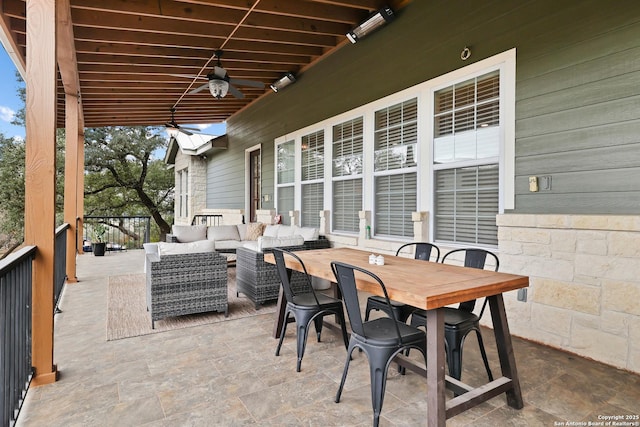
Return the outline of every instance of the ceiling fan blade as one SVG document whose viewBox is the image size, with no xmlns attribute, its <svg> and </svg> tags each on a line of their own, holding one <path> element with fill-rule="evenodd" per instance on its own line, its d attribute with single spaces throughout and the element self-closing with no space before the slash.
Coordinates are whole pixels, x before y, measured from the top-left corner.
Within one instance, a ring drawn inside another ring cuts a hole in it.
<svg viewBox="0 0 640 427">
<path fill-rule="evenodd" d="M 224 79 L 227 73 L 225 69 L 221 67 L 215 65 L 213 73 L 217 78 Z"/>
<path fill-rule="evenodd" d="M 189 136 L 193 135 L 193 133 L 188 130 L 184 129 L 186 128 L 180 127 L 179 126 L 178 130 L 188 136 Z"/>
<path fill-rule="evenodd" d="M 189 94 L 192 94 L 197 93 L 203 90 L 208 88 L 209 87 L 209 83 L 208 82 L 190 91 Z"/>
<path fill-rule="evenodd" d="M 195 78 L 202 79 L 207 79 L 207 77 L 205 76 L 190 75 L 180 74 L 169 74 L 169 76 L 176 77 L 187 78 L 191 79 Z"/>
<path fill-rule="evenodd" d="M 236 87 L 230 84 L 229 83 L 229 87 L 228 91 L 236 98 L 242 99 L 244 96 Z"/>
<path fill-rule="evenodd" d="M 232 78 L 229 80 L 229 84 L 230 83 L 238 85 L 249 86 L 259 88 L 264 88 L 264 83 L 258 81 L 242 79 L 236 79 Z"/>
</svg>

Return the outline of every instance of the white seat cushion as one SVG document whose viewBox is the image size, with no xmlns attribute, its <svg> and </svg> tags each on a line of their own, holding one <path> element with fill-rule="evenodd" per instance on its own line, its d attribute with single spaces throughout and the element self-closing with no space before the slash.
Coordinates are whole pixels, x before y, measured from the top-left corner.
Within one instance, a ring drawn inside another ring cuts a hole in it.
<svg viewBox="0 0 640 427">
<path fill-rule="evenodd" d="M 177 238 L 180 243 L 185 243 L 198 241 L 207 239 L 207 225 L 196 225 L 192 226 L 188 225 L 173 225 L 172 230 L 172 234 Z"/>
<path fill-rule="evenodd" d="M 208 252 L 214 252 L 215 248 L 215 241 L 201 240 L 187 243 L 178 243 L 158 242 L 158 249 L 160 257 L 167 255 L 195 253 Z"/>
</svg>

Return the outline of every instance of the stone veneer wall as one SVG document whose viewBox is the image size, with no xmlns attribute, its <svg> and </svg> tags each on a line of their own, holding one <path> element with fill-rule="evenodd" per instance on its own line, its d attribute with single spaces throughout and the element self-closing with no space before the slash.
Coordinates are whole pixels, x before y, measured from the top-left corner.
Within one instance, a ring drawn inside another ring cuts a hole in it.
<svg viewBox="0 0 640 427">
<path fill-rule="evenodd" d="M 206 182 L 207 180 L 206 161 L 195 155 L 188 155 L 178 151 L 176 156 L 174 169 L 175 173 L 174 177 L 176 186 L 178 183 L 178 172 L 188 168 L 188 184 L 189 192 L 188 197 L 189 211 L 189 218 L 183 217 L 175 217 L 174 224 L 190 224 L 194 214 L 200 213 L 206 206 Z M 178 201 L 176 192 L 176 198 L 174 202 L 174 212 L 178 212 Z"/>
<path fill-rule="evenodd" d="M 498 214 L 500 271 L 530 276 L 527 302 L 517 301 L 516 292 L 511 292 L 504 296 L 511 333 L 640 374 L 640 216 L 533 215 Z M 484 321 L 490 321 L 490 316 L 485 316 Z"/>
</svg>

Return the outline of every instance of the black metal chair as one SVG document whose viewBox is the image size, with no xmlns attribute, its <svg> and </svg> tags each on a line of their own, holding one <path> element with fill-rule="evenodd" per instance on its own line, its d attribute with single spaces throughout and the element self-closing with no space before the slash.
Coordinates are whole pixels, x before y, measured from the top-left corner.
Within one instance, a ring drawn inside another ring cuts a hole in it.
<svg viewBox="0 0 640 427">
<path fill-rule="evenodd" d="M 348 335 L 346 329 L 344 311 L 342 301 L 321 293 L 316 293 L 312 287 L 311 280 L 301 259 L 292 252 L 275 248 L 273 252 L 287 303 L 283 325 L 275 355 L 279 356 L 280 351 L 289 321 L 289 316 L 293 314 L 297 327 L 297 362 L 296 371 L 300 372 L 302 358 L 305 350 L 309 327 L 312 321 L 314 321 L 318 343 L 320 341 L 324 315 L 336 315 L 340 321 L 345 348 L 348 348 Z M 292 286 L 291 277 L 292 270 L 287 268 L 285 262 L 285 256 L 291 257 L 302 266 L 306 280 L 302 280 L 302 285 Z"/>
<path fill-rule="evenodd" d="M 445 307 L 444 324 L 448 367 L 450 376 L 460 380 L 462 368 L 462 350 L 467 335 L 472 331 L 476 331 L 480 350 L 489 381 L 493 381 L 493 376 L 489 366 L 487 357 L 481 333 L 479 323 L 487 304 L 486 298 L 479 315 L 472 313 L 477 300 L 462 302 L 458 308 Z M 443 264 L 451 254 L 465 252 L 464 266 L 473 268 L 484 269 L 487 257 L 493 258 L 495 265 L 495 271 L 498 271 L 499 265 L 498 257 L 493 253 L 487 250 L 471 248 L 453 250 L 444 255 L 442 259 Z M 411 319 L 411 325 L 415 327 L 426 326 L 426 311 L 421 309 L 413 312 Z"/>
<path fill-rule="evenodd" d="M 345 303 L 352 330 L 347 353 L 347 357 L 340 385 L 336 395 L 336 404 L 340 401 L 341 395 L 347 375 L 352 353 L 356 347 L 361 349 L 366 353 L 370 367 L 372 405 L 374 414 L 373 425 L 378 426 L 385 391 L 388 368 L 394 358 L 408 348 L 416 348 L 423 353 L 426 366 L 426 336 L 425 332 L 398 320 L 391 309 L 387 291 L 381 279 L 374 274 L 362 268 L 334 261 L 331 265 Z M 391 315 L 364 322 L 362 320 L 355 278 L 355 270 L 372 277 L 379 285 Z"/>
<path fill-rule="evenodd" d="M 393 311 L 397 319 L 402 322 L 405 322 L 416 308 L 412 306 L 391 300 L 390 309 L 386 301 L 381 296 L 372 296 L 367 299 L 367 303 L 365 313 L 365 321 L 369 321 L 370 310 L 380 310 L 386 312 L 389 317 L 390 315 L 389 311 Z M 421 260 L 430 261 L 432 253 L 435 251 L 435 258 L 434 262 L 438 262 L 440 257 L 440 249 L 435 245 L 430 243 L 418 242 L 403 244 L 396 252 L 397 257 L 403 249 L 407 247 L 414 246 L 415 248 L 414 258 Z"/>
</svg>

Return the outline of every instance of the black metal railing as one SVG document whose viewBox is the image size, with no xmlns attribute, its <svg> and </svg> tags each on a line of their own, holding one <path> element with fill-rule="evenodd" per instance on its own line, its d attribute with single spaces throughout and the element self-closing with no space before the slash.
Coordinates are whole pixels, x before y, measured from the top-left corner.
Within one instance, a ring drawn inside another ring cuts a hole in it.
<svg viewBox="0 0 640 427">
<path fill-rule="evenodd" d="M 1 426 L 9 426 L 14 424 L 23 402 L 33 374 L 32 361 L 32 340 L 31 336 L 32 324 L 32 264 L 36 251 L 36 246 L 27 246 L 10 255 L 0 262 L 0 392 L 0 412 L 2 419 Z"/>
<path fill-rule="evenodd" d="M 223 214 L 199 214 L 194 216 L 191 225 L 198 225 L 217 226 L 222 224 Z"/>
<path fill-rule="evenodd" d="M 59 301 L 66 279 L 66 270 L 67 250 L 66 246 L 67 242 L 67 231 L 71 226 L 68 224 L 64 224 L 56 229 L 55 240 L 54 271 L 54 312 L 59 312 Z"/>
<path fill-rule="evenodd" d="M 129 249 L 142 249 L 144 244 L 150 241 L 150 216 L 84 216 L 83 227 L 83 249 L 86 253 L 92 251 L 91 244 L 99 241 L 106 242 L 106 251 L 113 251 Z M 104 234 L 95 232 L 104 231 Z"/>
</svg>

